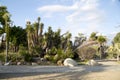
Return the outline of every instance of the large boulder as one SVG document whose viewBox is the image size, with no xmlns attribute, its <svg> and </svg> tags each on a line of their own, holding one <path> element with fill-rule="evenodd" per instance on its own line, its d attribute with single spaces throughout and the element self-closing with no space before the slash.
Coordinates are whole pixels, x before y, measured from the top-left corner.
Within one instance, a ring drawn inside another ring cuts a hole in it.
<svg viewBox="0 0 120 80">
<path fill-rule="evenodd" d="M 6 63 L 3 65 L 7 66 L 12 64 L 12 62 L 10 61 Z"/>
<path fill-rule="evenodd" d="M 66 58 L 68 59 L 65 59 L 63 63 L 65 65 L 63 66 L 68 66 L 73 67 L 77 65 L 77 62 L 70 58 Z"/>
<path fill-rule="evenodd" d="M 94 66 L 94 65 L 98 65 L 98 62 L 92 59 L 88 61 L 87 64 L 87 65 Z"/>
<path fill-rule="evenodd" d="M 21 62 L 17 62 L 17 65 L 22 65 L 22 63 Z"/>
<path fill-rule="evenodd" d="M 65 60 L 62 59 L 57 61 L 57 65 L 62 66 L 63 66 L 63 61 Z"/>
<path fill-rule="evenodd" d="M 35 66 L 39 65 L 35 62 L 30 63 L 33 65 L 31 66 Z"/>
</svg>

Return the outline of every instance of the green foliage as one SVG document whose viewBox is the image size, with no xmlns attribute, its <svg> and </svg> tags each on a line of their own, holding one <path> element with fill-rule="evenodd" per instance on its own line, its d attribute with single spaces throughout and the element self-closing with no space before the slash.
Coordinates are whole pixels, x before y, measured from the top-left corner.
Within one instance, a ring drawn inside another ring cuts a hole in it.
<svg viewBox="0 0 120 80">
<path fill-rule="evenodd" d="M 113 41 L 115 42 L 113 43 L 120 43 L 120 32 L 115 35 L 117 36 L 115 36 Z"/>
<path fill-rule="evenodd" d="M 99 37 L 98 35 L 98 39 L 97 39 L 100 44 L 102 44 L 106 42 L 107 41 L 105 36 L 100 35 Z"/>
<path fill-rule="evenodd" d="M 109 46 L 108 50 L 107 48 L 108 58 L 117 58 L 119 61 L 120 51 L 120 43 L 115 43 L 111 46 Z"/>
<path fill-rule="evenodd" d="M 54 58 L 53 60 L 54 56 L 47 54 L 43 57 L 46 59 L 46 60 L 54 62 Z"/>
<path fill-rule="evenodd" d="M 9 53 L 8 56 L 8 60 L 13 62 L 17 61 L 18 55 L 18 53 Z"/>
<path fill-rule="evenodd" d="M 66 57 L 64 51 L 62 49 L 59 49 L 58 48 L 57 53 L 54 57 L 54 61 L 56 62 L 61 59 L 65 59 Z"/>
<path fill-rule="evenodd" d="M 23 60 L 29 62 L 32 60 L 32 56 L 28 53 L 27 49 L 22 45 L 20 45 L 19 49 L 20 47 L 19 52 L 19 53 Z"/>
<path fill-rule="evenodd" d="M 97 35 L 96 37 L 97 32 L 92 32 L 90 36 L 90 39 L 94 41 L 97 40 Z"/>
<path fill-rule="evenodd" d="M 4 33 L 6 28 L 6 32 L 10 35 L 7 35 L 9 38 L 9 42 L 6 43 L 10 43 L 9 49 L 9 53 L 10 51 L 14 53 L 15 52 L 19 54 L 9 54 L 9 59 L 13 61 L 17 61 L 15 60 L 19 58 L 20 60 L 22 59 L 25 61 L 31 61 L 32 57 L 43 57 L 49 61 L 54 62 L 56 63 L 57 61 L 66 59 L 67 58 L 72 58 L 74 57 L 74 53 L 73 50 L 79 46 L 85 41 L 87 40 L 85 35 L 84 37 L 84 35 L 80 33 L 75 39 L 74 47 L 71 40 L 72 34 L 69 32 L 67 32 L 61 35 L 61 29 L 56 30 L 58 31 L 53 31 L 52 27 L 50 25 L 45 33 L 43 33 L 43 29 L 44 25 L 41 21 L 41 18 L 39 17 L 37 18 L 37 22 L 31 23 L 29 20 L 26 25 L 26 29 L 21 28 L 23 27 L 17 26 L 10 27 L 7 22 L 11 22 L 10 17 L 8 14 L 7 7 L 3 6 L 0 6 L 0 20 L 1 24 L 4 28 L 0 27 L 0 34 Z M 81 59 L 89 59 L 93 58 L 95 52 L 96 54 L 96 49 L 90 47 L 86 47 L 80 50 L 79 51 L 79 55 Z M 98 33 L 94 32 L 90 35 L 91 40 L 96 41 L 97 39 L 99 43 L 102 44 L 106 42 L 106 38 L 103 36 L 99 36 L 95 35 Z M 120 36 L 116 37 L 118 38 L 115 38 L 114 42 L 119 41 L 118 37 Z M 5 29 L 5 24 L 7 26 Z M 19 45 L 22 44 L 24 45 Z M 9 33 L 10 31 L 10 34 Z M 8 39 L 7 40 L 8 42 Z"/>
<path fill-rule="evenodd" d="M 25 47 L 27 45 L 26 40 L 27 42 L 26 37 L 26 33 L 25 29 L 24 29 L 19 26 L 12 26 L 14 27 L 10 27 L 10 41 L 13 45 L 18 46 L 21 44 L 23 44 Z"/>
<path fill-rule="evenodd" d="M 106 58 L 116 58 L 117 57 L 118 49 L 117 51 L 116 46 L 112 45 L 110 46 L 109 47 L 106 51 L 107 51 L 108 57 Z"/>
<path fill-rule="evenodd" d="M 4 53 L 0 53 L 0 61 L 5 62 L 5 54 Z"/>
<path fill-rule="evenodd" d="M 4 14 L 7 13 L 8 13 L 7 8 L 6 6 L 0 6 L 0 21 L 2 26 L 3 24 L 3 29 L 5 33 L 5 21 L 3 17 Z M 6 21 L 10 21 L 10 17 L 9 19 Z"/>
<path fill-rule="evenodd" d="M 57 54 L 57 50 L 54 46 L 53 48 L 49 50 L 47 54 L 52 55 L 53 55 Z"/>
</svg>

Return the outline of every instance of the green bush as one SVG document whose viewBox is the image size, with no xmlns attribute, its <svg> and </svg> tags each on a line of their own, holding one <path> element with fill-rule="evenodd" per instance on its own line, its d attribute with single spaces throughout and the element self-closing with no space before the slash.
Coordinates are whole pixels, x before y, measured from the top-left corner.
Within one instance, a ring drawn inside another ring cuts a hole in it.
<svg viewBox="0 0 120 80">
<path fill-rule="evenodd" d="M 53 58 L 53 56 L 48 54 L 47 53 L 44 57 L 45 59 L 49 61 L 53 61 L 54 63 Z"/>
<path fill-rule="evenodd" d="M 64 50 L 59 48 L 60 49 L 57 49 L 53 47 L 52 49 L 48 51 L 48 53 L 43 57 L 46 59 L 55 63 L 58 63 L 56 62 L 62 59 L 63 60 L 67 58 L 73 58 L 73 55 L 72 50 L 68 49 L 65 51 Z"/>
<path fill-rule="evenodd" d="M 1 53 L 0 54 L 0 61 L 5 62 L 5 54 Z"/>
<path fill-rule="evenodd" d="M 16 53 L 11 53 L 13 54 L 8 54 L 8 59 L 12 61 L 13 62 L 17 61 L 18 54 Z"/>
<path fill-rule="evenodd" d="M 30 55 L 25 47 L 21 45 L 19 51 L 20 57 L 25 61 L 30 62 L 32 60 L 32 56 Z"/>
</svg>

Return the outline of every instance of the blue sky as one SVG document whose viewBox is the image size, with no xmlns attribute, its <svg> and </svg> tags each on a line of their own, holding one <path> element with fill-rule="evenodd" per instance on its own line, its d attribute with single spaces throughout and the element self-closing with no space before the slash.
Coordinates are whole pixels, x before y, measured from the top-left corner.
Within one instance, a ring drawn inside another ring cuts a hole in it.
<svg viewBox="0 0 120 80">
<path fill-rule="evenodd" d="M 58 30 L 56 29 L 61 28 L 63 33 L 67 31 L 69 31 L 72 33 L 73 37 L 73 38 L 79 33 L 83 33 L 87 35 L 91 33 L 92 32 L 98 32 L 101 34 L 106 35 L 110 37 L 114 34 L 120 31 L 120 28 L 116 28 L 116 26 L 120 25 L 120 2 L 117 0 L 0 0 L 0 5 L 4 5 L 8 7 L 8 10 L 12 15 L 11 19 L 13 20 L 15 25 L 22 26 L 24 29 L 25 27 L 26 21 L 29 20 L 32 22 L 34 22 L 37 18 L 39 15 L 41 18 L 41 22 L 43 22 L 45 26 L 44 27 L 45 31 L 47 30 L 48 26 L 52 26 L 53 30 Z"/>
</svg>

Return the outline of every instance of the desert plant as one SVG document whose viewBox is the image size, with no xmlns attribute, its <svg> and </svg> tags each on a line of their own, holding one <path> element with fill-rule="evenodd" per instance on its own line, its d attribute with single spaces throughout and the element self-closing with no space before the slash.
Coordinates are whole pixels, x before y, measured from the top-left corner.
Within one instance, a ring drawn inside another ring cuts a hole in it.
<svg viewBox="0 0 120 80">
<path fill-rule="evenodd" d="M 24 61 L 30 62 L 32 60 L 32 56 L 28 53 L 27 49 L 22 45 L 20 45 L 19 49 L 20 47 L 19 52 L 19 53 L 21 57 Z"/>
<path fill-rule="evenodd" d="M 0 54 L 0 61 L 5 62 L 5 54 L 1 53 Z"/>
</svg>

